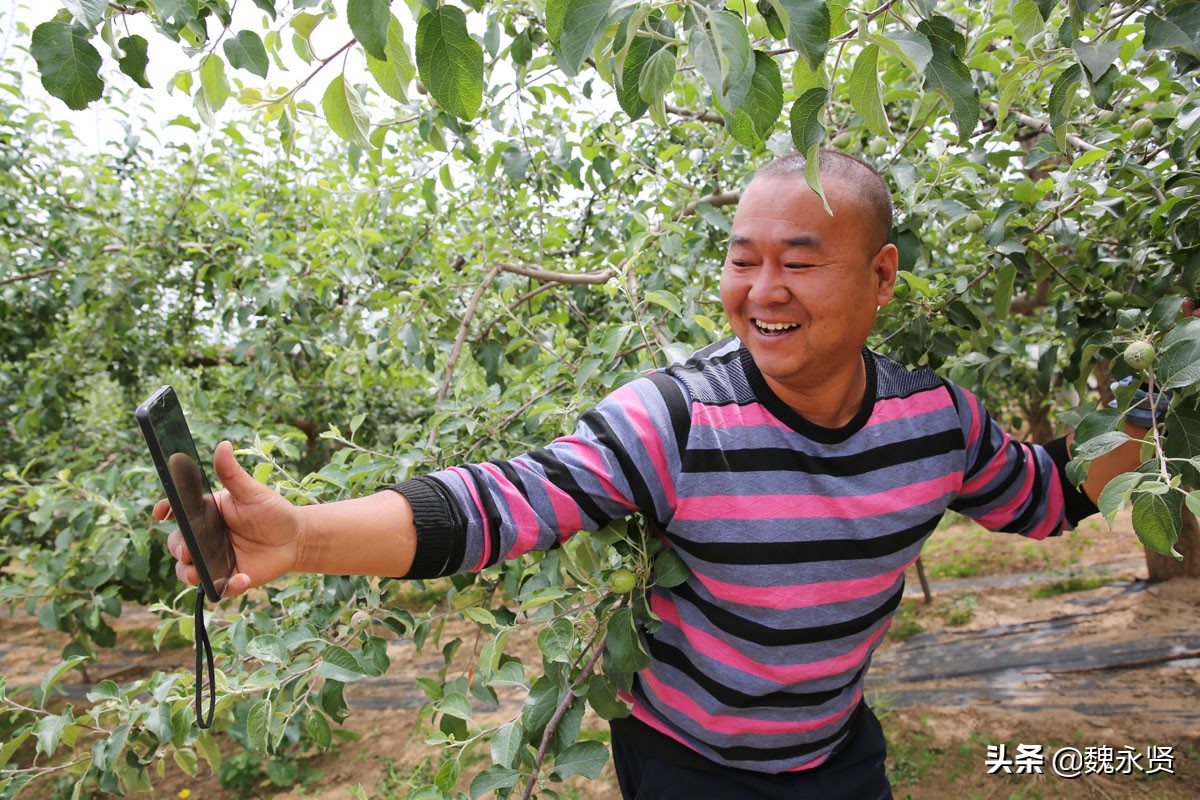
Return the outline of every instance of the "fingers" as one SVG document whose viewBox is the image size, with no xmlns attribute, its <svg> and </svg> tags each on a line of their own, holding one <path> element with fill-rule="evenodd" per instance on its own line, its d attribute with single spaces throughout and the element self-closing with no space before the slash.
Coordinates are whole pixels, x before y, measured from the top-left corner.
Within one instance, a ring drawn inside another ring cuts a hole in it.
<svg viewBox="0 0 1200 800">
<path fill-rule="evenodd" d="M 261 493 L 269 490 L 247 473 L 237 460 L 234 454 L 232 444 L 227 441 L 223 441 L 217 446 L 214 456 L 214 468 L 218 478 L 236 502 L 253 502 L 261 498 Z"/>
<path fill-rule="evenodd" d="M 164 521 L 173 518 L 173 512 L 167 499 L 161 499 L 154 505 L 152 512 L 153 518 L 159 521 Z"/>
<path fill-rule="evenodd" d="M 169 551 L 182 565 L 190 565 L 192 562 L 192 558 L 180 531 L 175 530 L 168 536 L 167 545 Z"/>
<path fill-rule="evenodd" d="M 231 577 L 226 587 L 225 598 L 235 597 L 244 593 L 250 589 L 252 585 L 252 581 L 248 575 L 244 573 L 237 573 Z"/>
</svg>

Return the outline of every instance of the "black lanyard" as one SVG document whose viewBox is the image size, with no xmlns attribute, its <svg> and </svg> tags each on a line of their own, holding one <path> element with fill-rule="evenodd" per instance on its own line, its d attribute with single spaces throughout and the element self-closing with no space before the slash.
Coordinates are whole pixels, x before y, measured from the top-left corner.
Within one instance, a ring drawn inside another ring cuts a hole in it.
<svg viewBox="0 0 1200 800">
<path fill-rule="evenodd" d="M 198 727 L 205 730 L 211 726 L 215 708 L 215 671 L 213 654 L 204 619 L 204 592 L 202 586 L 197 586 L 194 631 L 196 654 L 196 689 L 195 702 Z M 203 670 L 205 657 L 207 658 L 209 693 L 209 705 L 207 717 L 202 716 Z"/>
</svg>

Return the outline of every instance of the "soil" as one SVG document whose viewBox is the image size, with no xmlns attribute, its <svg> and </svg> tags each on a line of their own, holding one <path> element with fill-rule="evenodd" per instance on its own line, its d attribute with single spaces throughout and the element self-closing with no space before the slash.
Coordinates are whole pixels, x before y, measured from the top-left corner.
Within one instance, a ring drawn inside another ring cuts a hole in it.
<svg viewBox="0 0 1200 800">
<path fill-rule="evenodd" d="M 925 602 L 915 569 L 909 576 L 905 601 L 871 668 L 868 698 L 883 721 L 889 740 L 889 767 L 897 799 L 1018 798 L 1182 799 L 1200 798 L 1200 579 L 1184 578 L 1153 584 L 1147 581 L 1144 554 L 1124 514 L 1111 531 L 1103 520 L 1086 521 L 1077 532 L 1039 543 L 957 522 L 936 533 L 921 558 L 930 582 L 931 602 Z M 410 790 L 412 771 L 431 762 L 417 715 L 424 698 L 413 679 L 434 674 L 442 658 L 398 642 L 391 645 L 392 668 L 382 678 L 351 684 L 346 693 L 352 710 L 345 727 L 358 737 L 325 754 L 303 759 L 296 784 L 282 789 L 262 778 L 249 790 L 227 790 L 204 764 L 198 777 L 181 774 L 172 763 L 152 793 L 138 798 L 348 798 L 402 798 Z M 118 646 L 89 669 L 88 680 L 128 681 L 157 670 L 192 669 L 191 645 L 156 652 L 149 639 L 157 620 L 147 612 L 127 612 L 118 622 Z M 35 682 L 62 645 L 31 618 L 0 617 L 0 671 L 12 686 Z M 610 764 L 596 781 L 574 781 L 560 794 L 582 800 L 619 800 Z M 1052 758 L 1068 747 L 1087 757 L 1086 773 L 1070 779 L 1054 774 Z M 490 715 L 497 723 L 519 714 L 522 697 L 510 694 Z M 1011 760 L 1020 747 L 1039 746 L 1044 760 L 1002 762 L 1000 750 Z M 76 702 L 91 685 L 72 673 L 65 688 Z M 584 734 L 603 740 L 606 725 L 588 714 Z M 464 789 L 472 774 L 486 767 L 483 755 L 464 767 Z M 36 783 L 21 797 L 49 797 Z M 230 756 L 239 748 L 230 738 L 224 746 Z"/>
</svg>

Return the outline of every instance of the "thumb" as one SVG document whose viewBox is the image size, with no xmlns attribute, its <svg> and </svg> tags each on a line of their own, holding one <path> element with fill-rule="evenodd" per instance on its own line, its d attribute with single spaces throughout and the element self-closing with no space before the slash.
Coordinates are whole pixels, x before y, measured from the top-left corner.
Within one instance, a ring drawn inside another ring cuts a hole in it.
<svg viewBox="0 0 1200 800">
<path fill-rule="evenodd" d="M 219 443 L 214 454 L 214 468 L 217 476 L 232 498 L 240 502 L 254 501 L 264 492 L 269 492 L 269 489 L 252 477 L 240 464 L 235 457 L 232 444 L 227 440 Z"/>
</svg>

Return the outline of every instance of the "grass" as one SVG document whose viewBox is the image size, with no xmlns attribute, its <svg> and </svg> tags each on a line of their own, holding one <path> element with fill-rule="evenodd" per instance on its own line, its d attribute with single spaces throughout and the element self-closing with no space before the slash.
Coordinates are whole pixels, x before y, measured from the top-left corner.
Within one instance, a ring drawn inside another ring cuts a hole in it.
<svg viewBox="0 0 1200 800">
<path fill-rule="evenodd" d="M 900 604 L 895 614 L 888 635 L 902 642 L 923 631 L 925 627 L 917 620 L 920 610 L 917 600 L 905 599 Z"/>
<path fill-rule="evenodd" d="M 977 603 L 975 595 L 968 593 L 954 598 L 942 612 L 943 619 L 947 625 L 955 626 L 967 624 L 972 619 Z"/>
<path fill-rule="evenodd" d="M 1030 599 L 1047 599 L 1074 592 L 1087 591 L 1107 585 L 1113 582 L 1114 578 L 1106 573 L 1094 576 L 1074 576 L 1032 589 L 1029 593 Z"/>
</svg>

